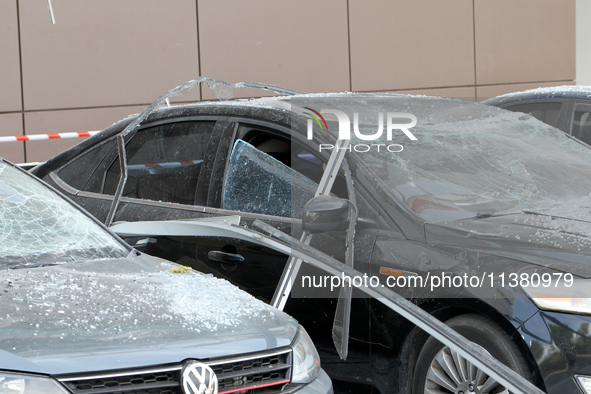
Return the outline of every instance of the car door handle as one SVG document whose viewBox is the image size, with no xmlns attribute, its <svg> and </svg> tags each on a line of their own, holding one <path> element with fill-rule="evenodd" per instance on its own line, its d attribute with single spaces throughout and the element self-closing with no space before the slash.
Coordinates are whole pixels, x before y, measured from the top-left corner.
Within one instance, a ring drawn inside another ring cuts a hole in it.
<svg viewBox="0 0 591 394">
<path fill-rule="evenodd" d="M 245 262 L 245 258 L 242 255 L 238 254 L 229 253 L 220 251 L 215 251 L 213 250 L 208 252 L 208 256 L 209 260 L 218 262 L 222 263 L 241 264 Z"/>
</svg>

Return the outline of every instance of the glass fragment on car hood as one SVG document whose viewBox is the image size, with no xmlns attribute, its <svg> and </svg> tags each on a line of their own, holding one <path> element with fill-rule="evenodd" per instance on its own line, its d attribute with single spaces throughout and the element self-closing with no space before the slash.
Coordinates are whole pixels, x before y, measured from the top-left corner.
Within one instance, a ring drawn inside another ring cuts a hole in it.
<svg viewBox="0 0 591 394">
<path fill-rule="evenodd" d="M 179 274 L 170 271 L 175 264 L 144 255 L 133 258 L 5 271 L 0 295 L 0 349 L 39 364 L 55 368 L 68 368 L 67 365 L 51 366 L 51 361 L 56 355 L 69 353 L 74 347 L 79 357 L 104 354 L 117 352 L 117 359 L 137 363 L 138 352 L 150 357 L 150 349 L 156 349 L 154 365 L 190 358 L 203 358 L 227 356 L 229 348 L 243 352 L 252 352 L 289 345 L 298 327 L 295 321 L 224 280 L 193 271 Z"/>
</svg>

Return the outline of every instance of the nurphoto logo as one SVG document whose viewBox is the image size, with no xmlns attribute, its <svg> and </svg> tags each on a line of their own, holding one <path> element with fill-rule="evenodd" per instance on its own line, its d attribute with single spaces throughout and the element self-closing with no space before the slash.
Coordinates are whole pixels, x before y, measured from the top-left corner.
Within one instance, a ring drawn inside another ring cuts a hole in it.
<svg viewBox="0 0 591 394">
<path fill-rule="evenodd" d="M 390 144 L 396 132 L 401 131 L 410 141 L 416 141 L 417 139 L 409 129 L 415 126 L 418 122 L 417 117 L 409 113 L 389 112 L 385 114 L 381 112 L 377 114 L 377 130 L 367 130 L 367 128 L 360 127 L 360 117 L 358 112 L 353 112 L 353 122 L 345 112 L 335 109 L 322 109 L 318 111 L 308 107 L 303 107 L 309 111 L 304 113 L 312 118 L 307 121 L 307 139 L 312 141 L 314 134 L 314 123 L 317 124 L 321 131 L 329 131 L 328 125 L 323 115 L 331 115 L 337 118 L 338 124 L 338 140 L 351 140 L 351 128 L 356 139 L 363 141 L 378 141 L 383 139 L 384 128 L 386 132 L 385 139 L 388 143 L 356 144 L 351 145 L 347 148 L 349 151 L 362 152 L 384 149 L 392 153 L 401 152 L 404 148 L 402 145 L 394 143 Z M 331 144 L 319 144 L 319 151 L 326 150 L 330 150 L 336 147 Z"/>
</svg>

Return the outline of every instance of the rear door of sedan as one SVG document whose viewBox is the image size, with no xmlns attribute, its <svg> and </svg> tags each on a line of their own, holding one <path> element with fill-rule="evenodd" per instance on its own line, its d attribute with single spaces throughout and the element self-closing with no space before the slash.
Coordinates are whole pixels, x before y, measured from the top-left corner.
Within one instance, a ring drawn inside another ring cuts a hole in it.
<svg viewBox="0 0 591 394">
<path fill-rule="evenodd" d="M 207 190 L 211 179 L 212 169 L 216 160 L 225 161 L 226 148 L 222 141 L 232 137 L 223 135 L 228 132 L 228 125 L 214 117 L 182 117 L 148 124 L 126 138 L 127 169 L 128 176 L 119 208 L 116 212 L 114 221 L 160 220 L 199 217 L 211 215 L 205 208 L 207 196 L 197 190 Z M 100 220 L 105 221 L 112 204 L 120 173 L 116 134 L 96 144 L 78 155 L 49 175 L 49 180 Z"/>
</svg>

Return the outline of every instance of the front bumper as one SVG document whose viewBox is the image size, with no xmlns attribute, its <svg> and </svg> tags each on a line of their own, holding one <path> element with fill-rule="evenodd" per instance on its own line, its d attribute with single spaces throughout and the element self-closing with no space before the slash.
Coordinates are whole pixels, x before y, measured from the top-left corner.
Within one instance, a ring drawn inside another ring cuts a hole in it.
<svg viewBox="0 0 591 394">
<path fill-rule="evenodd" d="M 296 392 L 299 394 L 333 394 L 333 390 L 332 383 L 330 379 L 324 370 L 321 370 L 320 374 L 315 380 L 310 383 L 306 385 L 301 389 Z"/>
<path fill-rule="evenodd" d="M 591 376 L 591 316 L 585 316 L 559 312 L 540 311 L 519 328 L 519 332 L 529 347 L 531 353 L 537 365 L 548 394 L 584 393 L 575 379 L 575 375 Z"/>
</svg>

